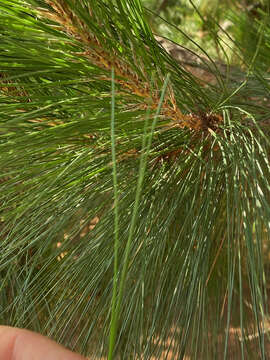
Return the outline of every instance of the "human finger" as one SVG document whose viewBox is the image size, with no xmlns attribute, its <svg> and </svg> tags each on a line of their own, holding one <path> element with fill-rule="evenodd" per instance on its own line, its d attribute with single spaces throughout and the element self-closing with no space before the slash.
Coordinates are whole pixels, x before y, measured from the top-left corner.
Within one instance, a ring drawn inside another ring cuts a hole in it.
<svg viewBox="0 0 270 360">
<path fill-rule="evenodd" d="M 23 329 L 15 328 L 7 326 L 0 326 L 0 359 L 9 360 L 86 360 L 82 356 L 72 352 L 46 337 L 36 333 Z"/>
</svg>

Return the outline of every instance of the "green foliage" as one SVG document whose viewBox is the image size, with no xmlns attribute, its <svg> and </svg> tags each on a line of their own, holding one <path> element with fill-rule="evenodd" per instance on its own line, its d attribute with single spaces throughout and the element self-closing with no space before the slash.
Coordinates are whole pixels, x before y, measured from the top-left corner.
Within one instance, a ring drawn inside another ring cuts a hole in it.
<svg viewBox="0 0 270 360">
<path fill-rule="evenodd" d="M 229 11 L 230 20 L 241 25 L 230 34 L 222 31 L 241 67 L 225 67 L 221 72 L 206 48 L 201 49 L 213 64 L 206 69 L 214 79 L 210 84 L 198 79 L 168 55 L 155 39 L 148 21 L 150 15 L 138 1 L 3 0 L 0 5 L 0 103 L 0 235 L 1 273 L 0 314 L 1 323 L 32 329 L 48 335 L 93 359 L 102 357 L 128 359 L 175 359 L 268 358 L 270 353 L 268 301 L 270 201 L 269 129 L 270 97 L 267 69 L 269 65 L 269 10 L 266 6 L 258 10 L 261 15 L 251 26 L 247 26 L 248 16 Z M 221 52 L 225 51 L 214 31 L 209 31 L 209 36 Z M 243 33 L 255 41 L 252 49 L 245 45 Z M 204 19 L 199 6 L 194 19 Z"/>
</svg>

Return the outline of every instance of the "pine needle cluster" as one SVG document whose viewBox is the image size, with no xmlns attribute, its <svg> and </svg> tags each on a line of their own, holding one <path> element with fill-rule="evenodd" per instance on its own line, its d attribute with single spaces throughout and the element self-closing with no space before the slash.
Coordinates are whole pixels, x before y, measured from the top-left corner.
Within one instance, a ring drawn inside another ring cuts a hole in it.
<svg viewBox="0 0 270 360">
<path fill-rule="evenodd" d="M 255 48 L 243 47 L 240 29 L 233 37 L 225 33 L 239 60 L 237 64 L 220 66 L 210 57 L 194 61 L 194 53 L 188 66 L 175 60 L 158 41 L 148 22 L 146 10 L 139 0 L 44 0 L 3 0 L 0 5 L 0 233 L 1 273 L 0 312 L 1 323 L 28 328 L 45 334 L 93 359 L 235 359 L 268 358 L 270 353 L 268 301 L 270 201 L 269 127 L 270 109 L 270 95 L 267 71 L 269 67 L 269 8 L 262 7 L 255 23 L 247 28 L 247 17 L 235 13 L 230 16 L 254 40 Z M 211 82 L 197 77 L 193 67 L 200 67 L 211 75 Z"/>
</svg>

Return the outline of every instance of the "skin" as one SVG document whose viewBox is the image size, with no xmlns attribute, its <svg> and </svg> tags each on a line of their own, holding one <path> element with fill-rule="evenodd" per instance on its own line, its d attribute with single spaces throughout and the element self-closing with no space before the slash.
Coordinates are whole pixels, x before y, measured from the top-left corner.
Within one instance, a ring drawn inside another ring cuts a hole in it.
<svg viewBox="0 0 270 360">
<path fill-rule="evenodd" d="M 7 360 L 86 360 L 85 358 L 66 349 L 60 345 L 49 339 L 36 333 L 27 330 L 5 326 L 0 326 L 0 359 Z"/>
</svg>

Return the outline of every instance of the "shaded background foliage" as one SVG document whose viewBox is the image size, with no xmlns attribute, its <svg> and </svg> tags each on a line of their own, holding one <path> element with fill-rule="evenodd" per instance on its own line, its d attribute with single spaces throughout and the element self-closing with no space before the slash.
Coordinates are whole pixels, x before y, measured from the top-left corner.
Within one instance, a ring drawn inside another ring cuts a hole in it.
<svg viewBox="0 0 270 360">
<path fill-rule="evenodd" d="M 269 354 L 268 297 L 270 208 L 269 203 L 269 55 L 269 8 L 266 2 L 228 1 L 223 3 L 199 1 L 178 3 L 145 1 L 146 10 L 139 1 L 36 1 L 4 1 L 0 4 L 0 61 L 1 85 L 0 154 L 1 288 L 0 313 L 2 323 L 39 331 L 92 358 L 111 356 L 127 359 L 164 359 L 267 358 Z M 199 55 L 179 64 L 155 39 L 156 34 L 167 36 Z M 194 68 L 202 68 L 211 75 L 211 82 L 195 75 Z M 115 148 L 116 159 L 111 157 Z"/>
</svg>

